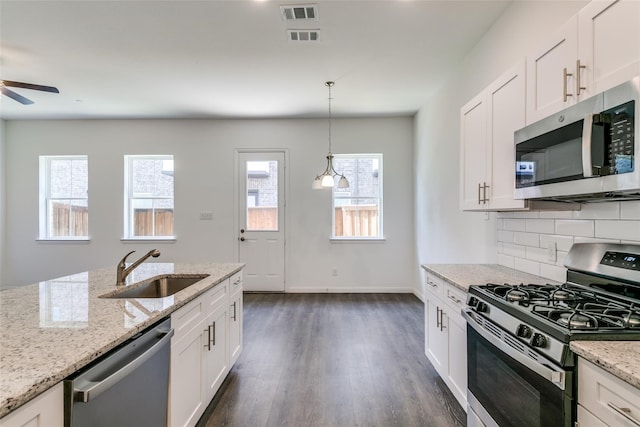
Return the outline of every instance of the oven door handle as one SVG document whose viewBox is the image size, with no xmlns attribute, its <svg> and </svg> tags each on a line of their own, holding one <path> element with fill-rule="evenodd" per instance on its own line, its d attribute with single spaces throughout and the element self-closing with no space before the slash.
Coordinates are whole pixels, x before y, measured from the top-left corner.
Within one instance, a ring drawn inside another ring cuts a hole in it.
<svg viewBox="0 0 640 427">
<path fill-rule="evenodd" d="M 479 334 L 490 343 L 515 360 L 533 371 L 543 378 L 552 383 L 559 388 L 565 390 L 565 372 L 561 370 L 554 370 L 521 353 L 510 346 L 506 343 L 487 331 L 478 323 L 474 317 L 475 313 L 469 309 L 462 309 L 461 313 L 466 320 L 468 325 L 472 327 Z"/>
</svg>

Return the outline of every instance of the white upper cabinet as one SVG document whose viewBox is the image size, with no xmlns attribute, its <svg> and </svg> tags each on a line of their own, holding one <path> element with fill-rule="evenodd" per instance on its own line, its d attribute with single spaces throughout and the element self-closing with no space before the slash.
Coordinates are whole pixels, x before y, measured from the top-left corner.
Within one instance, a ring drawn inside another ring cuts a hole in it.
<svg viewBox="0 0 640 427">
<path fill-rule="evenodd" d="M 527 57 L 527 61 L 526 106 L 527 124 L 533 123 L 562 109 L 575 102 L 574 90 L 575 84 L 573 71 L 577 60 L 577 17 L 573 16 L 564 26 L 548 36 L 542 43 L 540 48 Z"/>
<path fill-rule="evenodd" d="M 586 98 L 622 83 L 640 74 L 640 2 L 636 0 L 596 0 L 588 4 L 558 30 L 543 41 L 539 49 L 527 57 L 527 124 L 535 122 Z"/>
<path fill-rule="evenodd" d="M 585 98 L 613 87 L 626 81 L 640 74 L 640 2 L 636 0 L 610 0 L 608 1 L 593 1 L 583 8 L 578 15 L 578 59 L 585 68 L 581 71 L 581 81 L 584 88 L 580 94 L 580 98 Z"/>
<path fill-rule="evenodd" d="M 525 125 L 525 66 L 523 61 L 506 72 L 461 109 L 461 197 L 460 204 L 462 210 L 508 210 L 525 208 L 525 200 L 514 200 L 515 178 L 515 160 L 514 131 Z"/>
</svg>

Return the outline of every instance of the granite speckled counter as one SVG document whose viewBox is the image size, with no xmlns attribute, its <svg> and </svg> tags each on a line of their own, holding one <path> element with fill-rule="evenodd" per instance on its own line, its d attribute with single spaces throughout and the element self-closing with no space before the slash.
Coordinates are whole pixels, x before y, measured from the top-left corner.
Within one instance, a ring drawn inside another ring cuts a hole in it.
<svg viewBox="0 0 640 427">
<path fill-rule="evenodd" d="M 577 354 L 601 367 L 613 375 L 640 389 L 640 341 L 573 341 L 570 345 L 572 350 Z M 482 264 L 423 264 L 423 269 L 466 292 L 471 285 L 481 285 L 487 283 L 509 283 L 513 284 L 526 283 L 547 283 L 559 285 L 560 283 L 498 265 Z"/>
<path fill-rule="evenodd" d="M 244 264 L 230 263 L 175 264 L 170 263 L 143 263 L 126 278 L 128 285 L 161 274 L 210 274 L 206 278 L 171 296 L 151 299 L 107 299 L 98 297 L 115 289 L 116 268 L 106 268 L 72 275 L 27 286 L 0 291 L 0 418 L 61 381 L 68 376 L 153 324 L 242 269 Z"/>
<path fill-rule="evenodd" d="M 613 375 L 623 380 L 633 386 L 640 389 L 640 341 L 573 341 L 570 345 L 572 351 L 587 360 L 601 367 Z"/>
<path fill-rule="evenodd" d="M 469 287 L 473 285 L 482 285 L 488 283 L 502 284 L 503 283 L 518 284 L 522 283 L 529 284 L 535 284 L 548 283 L 557 285 L 561 284 L 545 278 L 498 265 L 490 264 L 423 264 L 422 268 L 467 293 Z"/>
</svg>

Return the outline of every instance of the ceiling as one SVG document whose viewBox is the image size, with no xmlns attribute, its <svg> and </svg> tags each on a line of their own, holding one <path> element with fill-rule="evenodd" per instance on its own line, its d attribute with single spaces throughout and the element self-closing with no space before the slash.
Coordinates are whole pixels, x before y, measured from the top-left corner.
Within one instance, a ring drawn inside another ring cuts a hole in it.
<svg viewBox="0 0 640 427">
<path fill-rule="evenodd" d="M 350 0 L 287 1 L 263 0 L 197 1 L 175 0 L 153 1 L 10 1 L 0 0 L 0 79 L 55 86 L 61 91 L 57 94 L 18 89 L 14 91 L 35 101 L 33 105 L 23 105 L 5 96 L 0 97 L 0 119 L 117 118 L 257 118 L 326 116 L 328 91 L 323 82 L 334 80 L 332 109 L 335 116 L 407 115 L 415 113 L 447 74 L 472 48 L 508 5 L 508 1 Z M 282 17 L 280 5 L 317 4 L 317 21 L 287 21 Z M 319 29 L 319 42 L 293 42 L 288 40 L 287 29 Z"/>
</svg>

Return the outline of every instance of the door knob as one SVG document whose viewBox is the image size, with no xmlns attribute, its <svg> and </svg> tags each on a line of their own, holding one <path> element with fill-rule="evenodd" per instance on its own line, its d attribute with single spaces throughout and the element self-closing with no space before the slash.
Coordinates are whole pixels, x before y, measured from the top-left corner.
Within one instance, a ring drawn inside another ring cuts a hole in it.
<svg viewBox="0 0 640 427">
<path fill-rule="evenodd" d="M 244 237 L 240 237 L 239 240 L 241 241 L 245 241 L 245 238 Z"/>
</svg>

